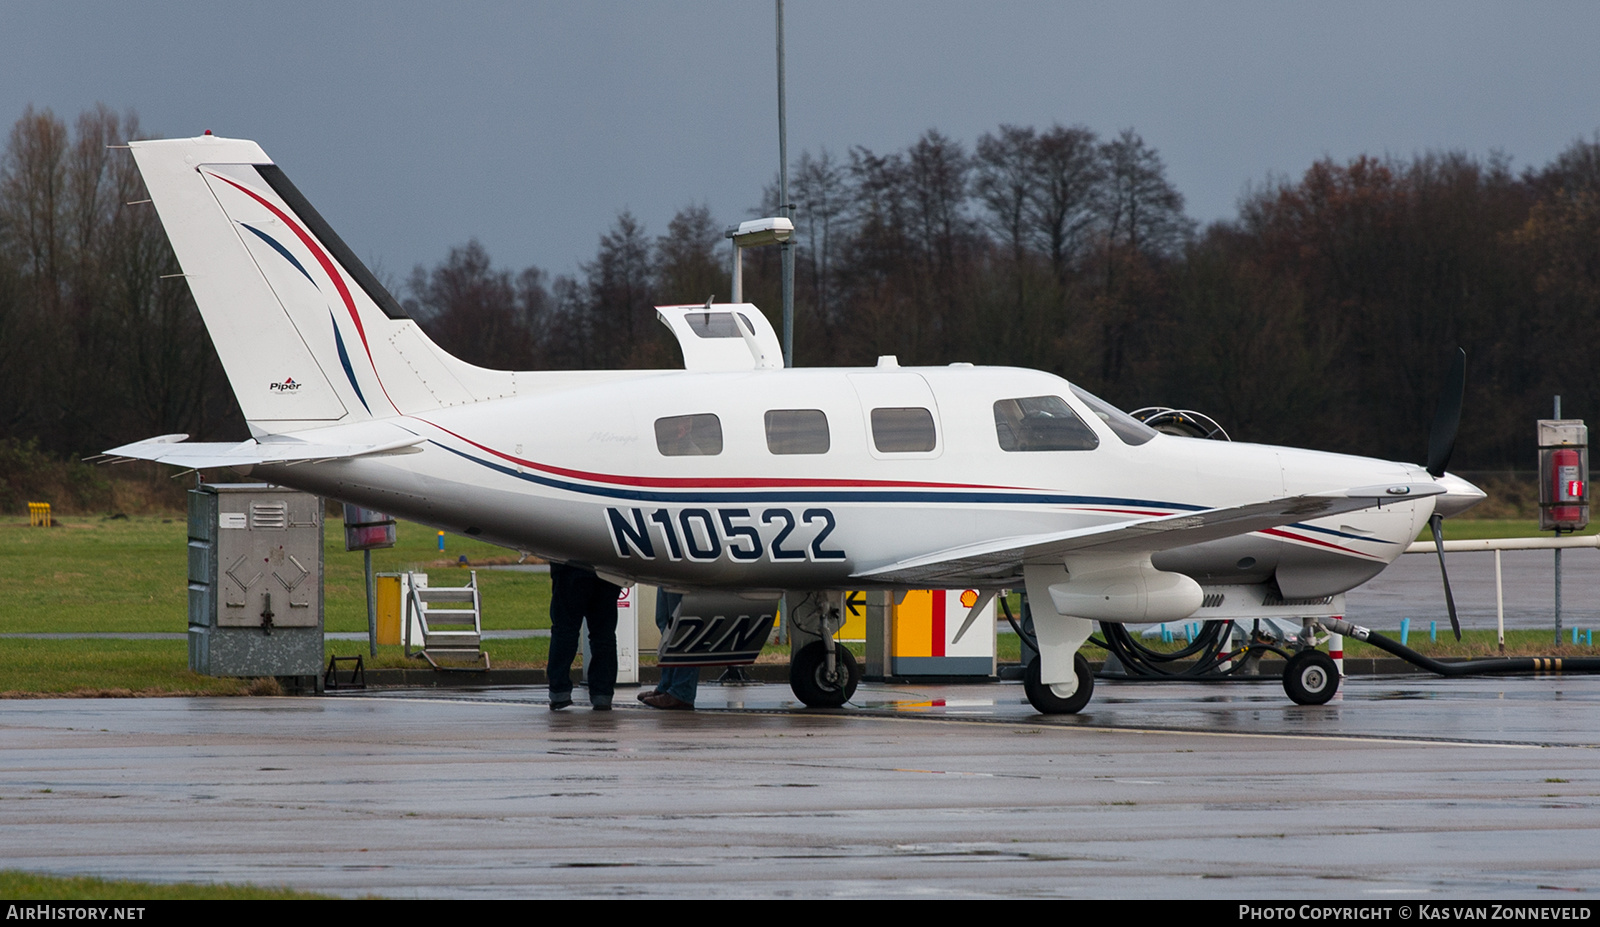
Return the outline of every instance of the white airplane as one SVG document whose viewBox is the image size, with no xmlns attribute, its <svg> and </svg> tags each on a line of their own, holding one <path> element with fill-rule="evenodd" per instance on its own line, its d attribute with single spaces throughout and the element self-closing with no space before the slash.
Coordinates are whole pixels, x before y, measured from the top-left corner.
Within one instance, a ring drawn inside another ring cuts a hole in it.
<svg viewBox="0 0 1600 927">
<path fill-rule="evenodd" d="M 1080 650 L 1094 623 L 1295 615 L 1307 619 L 1342 615 L 1344 594 L 1394 561 L 1432 516 L 1456 514 L 1485 495 L 1444 470 L 1456 425 L 1437 435 L 1429 467 L 1296 449 L 1164 436 L 1069 382 L 1041 371 L 962 364 L 904 369 L 890 356 L 867 368 L 783 369 L 776 335 L 749 303 L 660 307 L 684 355 L 686 370 L 500 371 L 471 366 L 437 348 L 254 142 L 209 136 L 130 144 L 253 436 L 242 443 L 186 443 L 174 434 L 115 448 L 107 454 L 196 468 L 232 467 L 283 485 L 374 508 L 557 561 L 581 564 L 619 582 L 644 582 L 688 593 L 672 634 L 680 662 L 730 662 L 726 653 L 760 647 L 780 596 L 787 593 L 797 640 L 790 679 L 807 705 L 843 705 L 859 677 L 849 652 L 833 645 L 843 591 L 959 587 L 983 592 L 973 617 L 999 589 L 1026 588 L 1040 646 L 1028 669 L 1027 696 L 1042 713 L 1077 712 L 1088 702 L 1094 681 Z M 1285 687 L 1301 703 L 1327 701 L 1339 680 L 1327 655 L 1308 649 L 1290 661 Z"/>
</svg>

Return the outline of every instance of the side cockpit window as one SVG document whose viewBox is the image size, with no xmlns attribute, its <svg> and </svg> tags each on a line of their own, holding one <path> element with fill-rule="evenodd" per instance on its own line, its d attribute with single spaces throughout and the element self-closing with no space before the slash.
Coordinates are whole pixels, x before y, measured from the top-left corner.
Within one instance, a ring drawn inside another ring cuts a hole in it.
<svg viewBox="0 0 1600 927">
<path fill-rule="evenodd" d="M 1094 450 L 1100 443 L 1092 429 L 1058 396 L 1040 396 L 1001 400 L 994 403 L 993 410 L 997 437 L 1002 450 L 1012 452 L 1056 451 L 1079 451 Z"/>
<path fill-rule="evenodd" d="M 655 434 L 659 452 L 665 456 L 712 456 L 720 454 L 723 448 L 723 437 L 719 418 L 714 414 L 707 413 L 659 418 L 655 423 Z"/>
<path fill-rule="evenodd" d="M 765 413 L 765 434 L 769 452 L 775 455 L 827 454 L 831 443 L 827 419 L 822 410 L 808 410 L 773 410 Z"/>
</svg>

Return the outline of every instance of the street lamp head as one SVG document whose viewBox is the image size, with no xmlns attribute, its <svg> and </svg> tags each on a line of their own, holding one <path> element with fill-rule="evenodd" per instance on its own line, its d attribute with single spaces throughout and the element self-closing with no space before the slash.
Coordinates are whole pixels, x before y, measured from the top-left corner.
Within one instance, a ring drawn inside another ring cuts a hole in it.
<svg viewBox="0 0 1600 927">
<path fill-rule="evenodd" d="M 794 227 L 792 220 L 784 217 L 768 217 L 745 221 L 736 227 L 727 230 L 726 237 L 732 239 L 736 247 L 742 248 L 784 243 L 792 238 Z"/>
</svg>

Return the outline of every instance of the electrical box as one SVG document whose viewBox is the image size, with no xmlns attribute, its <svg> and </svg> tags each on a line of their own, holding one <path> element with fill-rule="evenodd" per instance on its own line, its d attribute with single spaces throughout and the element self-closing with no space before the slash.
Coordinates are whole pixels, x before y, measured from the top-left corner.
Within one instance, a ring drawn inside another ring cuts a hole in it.
<svg viewBox="0 0 1600 927">
<path fill-rule="evenodd" d="M 1540 530 L 1579 531 L 1587 526 L 1589 515 L 1589 478 L 1587 430 L 1581 419 L 1538 420 L 1539 469 L 1540 473 Z"/>
<path fill-rule="evenodd" d="M 264 484 L 206 485 L 190 491 L 188 520 L 189 664 L 192 671 L 215 676 L 320 677 L 323 654 L 323 523 L 320 497 Z"/>
</svg>

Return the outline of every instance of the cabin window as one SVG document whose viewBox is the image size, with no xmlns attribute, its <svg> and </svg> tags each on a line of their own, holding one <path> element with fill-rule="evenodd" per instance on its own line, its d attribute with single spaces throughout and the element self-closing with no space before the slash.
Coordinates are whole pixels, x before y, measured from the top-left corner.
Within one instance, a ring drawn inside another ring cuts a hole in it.
<svg viewBox="0 0 1600 927">
<path fill-rule="evenodd" d="M 733 313 L 726 311 L 704 311 L 687 313 L 685 318 L 692 331 L 701 338 L 740 338 L 741 334 Z"/>
<path fill-rule="evenodd" d="M 1158 432 L 1102 399 L 1073 384 L 1072 389 L 1077 397 L 1089 406 L 1092 411 L 1126 444 L 1133 446 L 1142 445 L 1156 436 Z"/>
<path fill-rule="evenodd" d="M 825 454 L 830 448 L 830 437 L 828 424 L 825 414 L 820 410 L 772 410 L 765 413 L 765 432 L 769 452 L 776 455 Z"/>
<path fill-rule="evenodd" d="M 655 430 L 658 449 L 663 456 L 711 456 L 721 454 L 723 447 L 723 440 L 719 417 L 710 413 L 667 417 L 656 419 Z"/>
<path fill-rule="evenodd" d="M 1000 400 L 993 404 L 994 420 L 1000 449 L 1010 452 L 1095 450 L 1100 441 L 1092 430 L 1059 396 L 1040 396 L 1036 397 Z"/>
<path fill-rule="evenodd" d="M 908 408 L 878 408 L 871 411 L 871 425 L 875 447 L 880 453 L 894 453 L 929 452 L 936 447 L 936 435 L 932 412 L 925 408 L 912 407 Z"/>
</svg>

